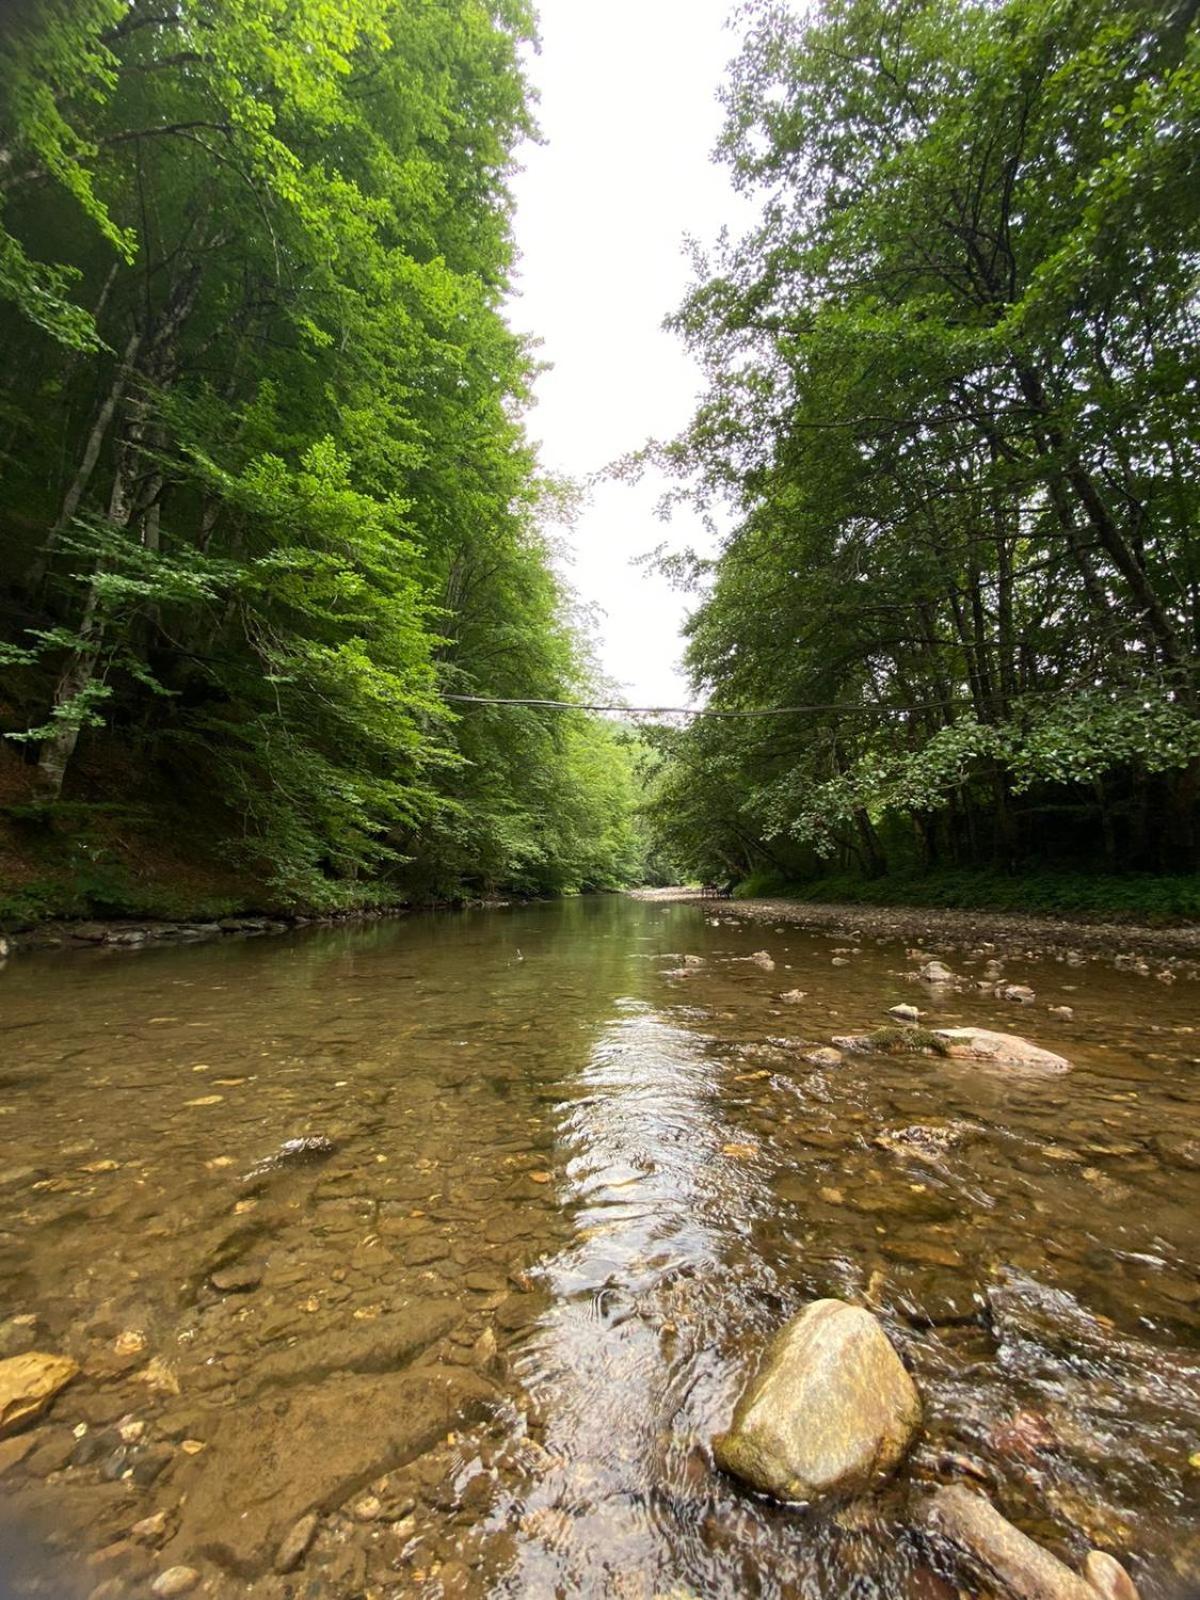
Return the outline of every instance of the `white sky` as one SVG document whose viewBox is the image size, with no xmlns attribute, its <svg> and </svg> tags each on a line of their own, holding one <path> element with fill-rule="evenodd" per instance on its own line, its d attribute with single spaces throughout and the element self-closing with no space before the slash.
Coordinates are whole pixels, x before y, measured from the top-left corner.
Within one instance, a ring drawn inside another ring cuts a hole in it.
<svg viewBox="0 0 1200 1600">
<path fill-rule="evenodd" d="M 701 380 L 678 337 L 661 329 L 662 318 L 679 305 L 690 277 L 683 235 L 710 242 L 726 221 L 737 231 L 747 215 L 721 168 L 708 160 L 722 122 L 715 92 L 738 41 L 723 25 L 732 0 L 540 0 L 542 50 L 528 65 L 541 100 L 536 112 L 546 143 L 522 150 L 524 170 L 515 179 L 517 245 L 522 253 L 512 322 L 542 340 L 540 355 L 554 367 L 540 378 L 530 426 L 546 469 L 582 479 L 653 437 L 669 438 L 686 426 Z M 663 542 L 709 548 L 699 520 L 679 510 L 666 525 L 654 515 L 665 482 L 649 473 L 640 484 L 601 483 L 568 536 L 575 554 L 567 574 L 583 602 L 600 606 L 598 647 L 603 670 L 623 687 L 632 704 L 687 704 L 690 697 L 678 665 L 688 598 L 630 561 Z"/>
</svg>

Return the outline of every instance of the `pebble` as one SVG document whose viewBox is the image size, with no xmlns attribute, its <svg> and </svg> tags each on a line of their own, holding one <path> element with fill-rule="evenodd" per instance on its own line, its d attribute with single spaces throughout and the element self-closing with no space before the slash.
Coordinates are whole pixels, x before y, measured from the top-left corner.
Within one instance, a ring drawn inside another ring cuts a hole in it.
<svg viewBox="0 0 1200 1600">
<path fill-rule="evenodd" d="M 1138 1590 L 1124 1567 L 1113 1556 L 1098 1550 L 1091 1550 L 1086 1558 L 1083 1571 L 1084 1578 L 1103 1600 L 1139 1600 Z"/>
<path fill-rule="evenodd" d="M 155 1542 L 164 1534 L 167 1524 L 167 1515 L 165 1511 L 161 1510 L 140 1520 L 131 1527 L 130 1533 L 133 1538 L 143 1542 Z"/>
<path fill-rule="evenodd" d="M 249 1263 L 242 1263 L 213 1272 L 209 1278 L 210 1285 L 221 1293 L 245 1293 L 256 1289 L 262 1282 L 263 1270 L 260 1265 Z"/>
<path fill-rule="evenodd" d="M 200 1573 L 195 1569 L 181 1564 L 167 1569 L 154 1580 L 151 1586 L 152 1593 L 160 1600 L 171 1600 L 175 1597 L 189 1593 L 200 1581 Z"/>
<path fill-rule="evenodd" d="M 290 1573 L 301 1564 L 315 1536 L 319 1518 L 315 1512 L 310 1512 L 298 1520 L 284 1537 L 277 1550 L 274 1562 L 274 1570 L 280 1574 Z"/>
</svg>

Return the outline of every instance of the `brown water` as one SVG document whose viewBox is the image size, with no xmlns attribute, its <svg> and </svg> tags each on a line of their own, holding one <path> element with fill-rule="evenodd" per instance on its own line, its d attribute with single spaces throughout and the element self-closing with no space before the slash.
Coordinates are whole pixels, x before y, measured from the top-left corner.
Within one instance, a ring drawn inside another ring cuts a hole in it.
<svg viewBox="0 0 1200 1600">
<path fill-rule="evenodd" d="M 833 951 L 854 940 L 732 924 L 721 909 L 600 898 L 197 947 L 23 956 L 0 975 L 0 1356 L 29 1347 L 72 1354 L 84 1369 L 34 1431 L 26 1454 L 0 1441 L 3 1538 L 18 1593 L 141 1597 L 154 1573 L 183 1561 L 215 1596 L 839 1597 L 952 1597 L 908 1529 L 911 1502 L 935 1481 L 981 1480 L 1012 1519 L 1071 1561 L 1096 1544 L 1128 1558 L 1147 1598 L 1174 1595 L 1200 1576 L 1195 1516 L 1200 1438 L 1200 1180 L 1187 1139 L 1200 1125 L 1200 997 L 1193 979 L 1169 987 L 1095 960 L 1009 959 L 1004 975 L 1038 990 L 1032 1007 L 957 992 L 939 1000 L 909 978 L 904 947 L 867 943 L 833 966 Z M 923 1389 L 926 1434 L 892 1488 L 868 1504 L 827 1512 L 770 1506 L 714 1471 L 708 1449 L 758 1351 L 787 1316 L 823 1294 L 865 1302 L 877 1309 Z M 878 1023 L 897 1000 L 918 1001 L 936 1023 L 968 1022 L 1017 1031 L 1073 1060 L 1069 1076 L 1035 1079 L 913 1054 L 810 1065 L 805 1050 Z M 280 1537 L 315 1504 L 323 1514 L 303 1566 L 285 1578 L 270 1571 Z M 958 1127 L 946 1148 L 881 1147 L 877 1136 L 918 1123 Z M 971 975 L 985 957 L 945 948 L 944 960 Z M 309 1135 L 333 1146 L 280 1154 L 285 1142 Z M 744 959 L 766 947 L 774 973 Z"/>
</svg>

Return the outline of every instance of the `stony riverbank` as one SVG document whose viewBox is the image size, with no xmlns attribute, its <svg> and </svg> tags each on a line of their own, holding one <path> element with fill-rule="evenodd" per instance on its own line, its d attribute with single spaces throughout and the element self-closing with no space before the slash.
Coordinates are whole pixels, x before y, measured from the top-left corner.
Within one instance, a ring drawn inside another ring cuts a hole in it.
<svg viewBox="0 0 1200 1600">
<path fill-rule="evenodd" d="M 696 889 L 671 887 L 630 891 L 639 900 L 669 902 L 696 901 L 712 908 L 714 915 L 797 927 L 815 933 L 914 942 L 956 949 L 989 944 L 1008 951 L 1055 956 L 1077 951 L 1151 963 L 1160 958 L 1200 962 L 1200 925 L 1155 927 L 999 912 L 814 903 L 777 898 L 708 900 Z"/>
<path fill-rule="evenodd" d="M 307 927 L 329 927 L 402 917 L 420 909 L 445 909 L 446 905 L 417 906 L 399 904 L 373 908 L 358 908 L 341 912 L 314 914 L 290 913 L 227 916 L 217 919 L 172 920 L 160 919 L 94 919 L 46 922 L 0 934 L 0 960 L 13 951 L 34 949 L 141 948 L 149 945 L 197 943 L 228 938 L 248 938 L 283 934 Z M 480 908 L 486 905 L 504 905 L 505 901 L 476 899 L 454 902 L 454 909 Z"/>
</svg>

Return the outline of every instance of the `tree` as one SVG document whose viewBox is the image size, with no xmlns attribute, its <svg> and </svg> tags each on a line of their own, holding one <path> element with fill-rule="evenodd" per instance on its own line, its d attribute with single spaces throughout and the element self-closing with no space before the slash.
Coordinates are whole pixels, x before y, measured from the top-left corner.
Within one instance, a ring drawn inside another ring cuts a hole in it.
<svg viewBox="0 0 1200 1600">
<path fill-rule="evenodd" d="M 213 835 L 232 837 L 282 896 L 337 904 L 386 870 L 449 889 L 461 878 L 544 887 L 613 879 L 620 846 L 581 853 L 579 807 L 619 804 L 602 732 L 541 717 L 460 718 L 440 696 L 445 689 L 568 697 L 583 668 L 538 523 L 545 493 L 521 426 L 533 362 L 502 316 L 513 257 L 507 184 L 516 143 L 533 131 L 518 53 L 533 27 L 523 0 L 191 0 L 165 8 L 148 0 L 28 1 L 3 43 L 4 141 L 0 156 L 0 337 L 8 512 L 0 575 L 6 599 L 7 734 L 36 761 L 36 802 L 45 809 L 109 800 L 104 781 L 78 764 L 119 744 L 165 793 L 186 784 L 211 797 Z"/>
<path fill-rule="evenodd" d="M 691 629 L 691 672 L 715 707 L 796 706 L 804 710 L 721 735 L 699 728 L 680 744 L 680 760 L 719 745 L 748 826 L 796 864 L 810 848 L 881 872 L 901 821 L 927 865 L 946 858 L 1011 866 L 1035 850 L 1059 859 L 1090 850 L 1116 863 L 1195 868 L 1200 840 L 1196 657 L 1200 646 L 1200 547 L 1197 542 L 1197 309 L 1195 290 L 1200 42 L 1191 10 L 1057 0 L 960 5 L 943 0 L 829 0 L 803 16 L 771 3 L 749 8 L 747 43 L 730 76 L 722 152 L 740 186 L 762 194 L 762 222 L 709 263 L 674 323 L 707 368 L 708 392 L 687 435 L 666 453 L 702 497 L 729 496 L 738 519 Z M 1159 804 L 1168 824 L 1156 842 L 1145 822 Z"/>
</svg>

